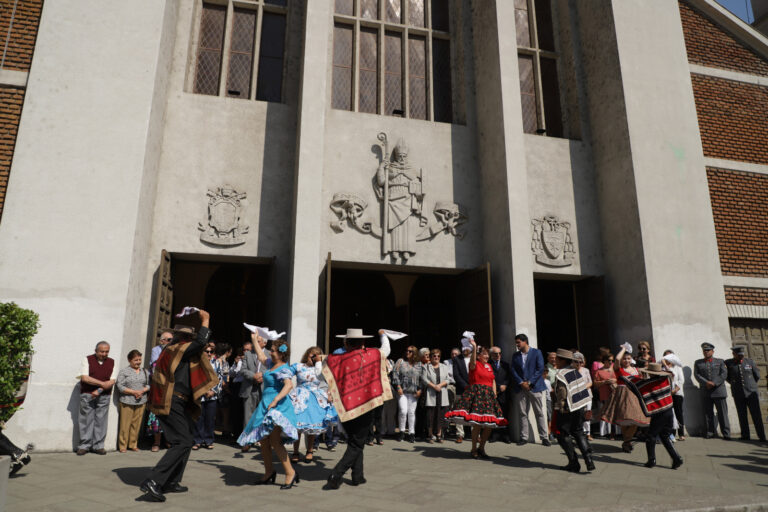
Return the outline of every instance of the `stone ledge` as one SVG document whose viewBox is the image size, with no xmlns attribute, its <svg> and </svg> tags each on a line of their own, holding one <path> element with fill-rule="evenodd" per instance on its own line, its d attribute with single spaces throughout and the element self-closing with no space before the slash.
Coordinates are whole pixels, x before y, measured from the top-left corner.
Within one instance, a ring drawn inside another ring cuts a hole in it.
<svg viewBox="0 0 768 512">
<path fill-rule="evenodd" d="M 0 86 L 11 86 L 15 87 L 26 88 L 29 72 L 5 69 L 0 69 Z"/>
</svg>

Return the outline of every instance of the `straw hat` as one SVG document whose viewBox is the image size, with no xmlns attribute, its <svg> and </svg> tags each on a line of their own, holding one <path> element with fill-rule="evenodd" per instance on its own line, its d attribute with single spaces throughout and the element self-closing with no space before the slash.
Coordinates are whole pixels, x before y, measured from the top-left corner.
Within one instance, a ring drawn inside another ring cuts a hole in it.
<svg viewBox="0 0 768 512">
<path fill-rule="evenodd" d="M 645 373 L 655 375 L 661 375 L 665 376 L 672 375 L 672 373 L 668 371 L 665 371 L 660 363 L 648 363 L 645 368 L 638 368 L 639 371 Z"/>
<path fill-rule="evenodd" d="M 556 356 L 563 359 L 570 360 L 574 360 L 574 356 L 573 352 L 570 351 L 565 349 L 558 348 L 556 351 Z"/>
<path fill-rule="evenodd" d="M 346 334 L 336 335 L 337 338 L 353 339 L 357 339 L 372 338 L 372 335 L 364 335 L 362 329 L 352 329 L 348 328 Z"/>
</svg>

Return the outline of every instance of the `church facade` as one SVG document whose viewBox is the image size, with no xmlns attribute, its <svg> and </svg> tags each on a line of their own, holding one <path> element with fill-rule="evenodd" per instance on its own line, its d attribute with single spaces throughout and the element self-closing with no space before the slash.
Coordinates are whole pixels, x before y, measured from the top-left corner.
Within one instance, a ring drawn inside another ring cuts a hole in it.
<svg viewBox="0 0 768 512">
<path fill-rule="evenodd" d="M 690 367 L 708 340 L 725 359 L 733 342 L 744 344 L 765 372 L 768 341 L 768 216 L 763 209 L 768 195 L 768 39 L 711 0 L 597 0 L 583 3 L 565 0 L 148 0 L 139 2 L 58 0 L 26 3 L 39 8 L 25 17 L 33 45 L 13 47 L 20 57 L 15 69 L 0 70 L 3 105 L 10 150 L 0 169 L 0 298 L 38 311 L 42 321 L 25 408 L 8 424 L 15 438 L 33 440 L 40 449 L 70 450 L 79 392 L 75 377 L 81 358 L 106 339 L 119 366 L 136 347 L 147 356 L 159 333 L 185 305 L 209 309 L 214 338 L 239 346 L 247 335 L 243 321 L 286 332 L 296 358 L 314 344 L 333 351 L 346 327 L 407 331 L 413 344 L 451 350 L 464 330 L 474 331 L 479 344 L 498 344 L 510 358 L 515 334 L 523 331 L 540 349 L 578 348 L 590 358 L 595 348 L 648 339 L 658 357 L 670 348 Z M 696 400 L 688 400 L 688 428 L 695 434 L 703 422 Z"/>
</svg>

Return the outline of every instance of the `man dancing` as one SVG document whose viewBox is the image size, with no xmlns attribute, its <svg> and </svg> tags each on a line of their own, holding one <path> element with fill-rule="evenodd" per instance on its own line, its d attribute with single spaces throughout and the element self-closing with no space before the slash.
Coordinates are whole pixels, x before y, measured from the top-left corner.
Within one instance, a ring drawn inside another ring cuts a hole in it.
<svg viewBox="0 0 768 512">
<path fill-rule="evenodd" d="M 218 384 L 218 378 L 208 358 L 200 356 L 210 337 L 209 323 L 210 317 L 208 312 L 200 310 L 199 315 L 202 325 L 196 336 L 192 327 L 177 326 L 174 330 L 174 339 L 162 352 L 157 362 L 152 378 L 150 397 L 150 411 L 156 414 L 170 447 L 139 488 L 152 500 L 162 502 L 166 500 L 164 493 L 171 492 L 184 492 L 188 489 L 180 484 L 194 441 L 193 435 L 195 423 L 201 412 L 200 398 Z"/>
<path fill-rule="evenodd" d="M 366 439 L 373 420 L 373 410 L 392 398 L 392 394 L 386 372 L 387 358 L 390 352 L 389 340 L 384 331 L 380 330 L 381 349 L 364 348 L 364 340 L 373 336 L 363 334 L 362 329 L 347 329 L 346 334 L 336 336 L 344 339 L 346 353 L 329 355 L 324 362 L 322 373 L 329 387 L 329 392 L 348 437 L 347 450 L 330 475 L 324 489 L 339 489 L 343 475 L 348 469 L 352 468 L 352 485 L 360 485 L 366 483 L 363 472 L 363 451 Z"/>
</svg>

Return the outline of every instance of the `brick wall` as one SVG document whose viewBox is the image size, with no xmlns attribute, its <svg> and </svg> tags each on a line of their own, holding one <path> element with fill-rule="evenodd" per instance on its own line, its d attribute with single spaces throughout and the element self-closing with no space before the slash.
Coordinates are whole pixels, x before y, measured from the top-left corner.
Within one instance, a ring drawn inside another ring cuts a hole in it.
<svg viewBox="0 0 768 512">
<path fill-rule="evenodd" d="M 738 287 L 732 287 L 726 286 L 725 289 L 726 302 L 729 304 L 737 304 L 763 306 L 768 306 L 768 290 L 762 289 Z"/>
<path fill-rule="evenodd" d="M 692 83 L 704 153 L 704 156 L 755 163 L 768 164 L 768 96 L 768 88 L 704 75 L 692 74 Z"/>
<path fill-rule="evenodd" d="M 22 107 L 24 98 L 25 90 L 18 88 L 0 86 L 0 217 L 1 219 L 11 164 Z"/>
<path fill-rule="evenodd" d="M 768 76 L 768 62 L 742 44 L 702 14 L 690 7 L 686 2 L 682 0 L 679 5 L 683 30 L 689 63 L 759 75 Z"/>
<path fill-rule="evenodd" d="M 4 65 L 5 69 L 28 71 L 30 67 L 42 8 L 43 0 L 18 0 Z M 0 57 L 4 48 L 14 5 L 14 0 L 0 0 Z"/>
<path fill-rule="evenodd" d="M 724 275 L 734 275 L 758 277 L 768 277 L 768 215 L 766 211 L 768 203 L 768 175 L 737 171 L 708 167 L 707 172 L 721 266 Z"/>
</svg>

